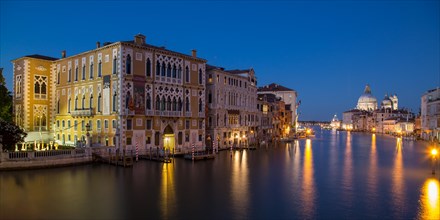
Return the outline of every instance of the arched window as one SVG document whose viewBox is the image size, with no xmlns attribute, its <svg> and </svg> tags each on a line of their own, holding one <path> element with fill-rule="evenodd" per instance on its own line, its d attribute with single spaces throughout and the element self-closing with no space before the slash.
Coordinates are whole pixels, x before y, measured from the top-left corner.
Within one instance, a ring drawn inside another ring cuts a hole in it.
<svg viewBox="0 0 440 220">
<path fill-rule="evenodd" d="M 98 109 L 98 112 L 101 112 L 101 94 L 98 95 L 98 101 L 97 99 L 98 104 L 97 102 Z"/>
<path fill-rule="evenodd" d="M 167 108 L 167 111 L 171 111 L 171 99 L 168 95 L 167 101 L 166 105 L 167 104 L 166 110 Z"/>
<path fill-rule="evenodd" d="M 89 108 L 92 109 L 93 107 L 93 94 L 91 94 L 90 97 L 89 104 Z"/>
<path fill-rule="evenodd" d="M 203 84 L 202 71 L 202 69 L 199 69 L 199 84 Z"/>
<path fill-rule="evenodd" d="M 131 74 L 131 58 L 130 54 L 128 54 L 126 60 L 126 74 Z"/>
<path fill-rule="evenodd" d="M 165 104 L 166 100 L 165 102 L 165 97 L 162 97 L 161 103 L 161 107 L 160 110 L 163 111 L 165 110 Z"/>
<path fill-rule="evenodd" d="M 74 106 L 76 111 L 78 108 L 78 98 L 76 95 L 75 101 L 75 105 Z"/>
<path fill-rule="evenodd" d="M 182 69 L 180 65 L 179 66 L 177 74 L 177 78 L 180 79 L 181 79 L 181 75 Z"/>
<path fill-rule="evenodd" d="M 175 97 L 174 96 L 172 103 L 172 111 L 176 111 L 177 109 L 177 102 Z"/>
<path fill-rule="evenodd" d="M 103 61 L 99 60 L 98 65 L 98 77 L 101 77 L 102 75 L 102 62 Z"/>
<path fill-rule="evenodd" d="M 181 111 L 182 111 L 182 101 L 180 97 L 179 96 L 178 103 L 178 109 L 176 110 Z"/>
<path fill-rule="evenodd" d="M 78 66 L 76 66 L 75 69 L 75 81 L 78 81 Z"/>
<path fill-rule="evenodd" d="M 147 110 L 151 110 L 151 99 L 150 94 L 147 94 L 146 101 L 146 106 Z"/>
<path fill-rule="evenodd" d="M 166 66 L 165 62 L 162 62 L 161 69 L 162 67 L 161 76 L 165 76 L 166 74 Z"/>
<path fill-rule="evenodd" d="M 203 107 L 202 109 L 202 107 L 203 105 L 201 97 L 199 100 L 199 112 L 202 112 Z"/>
<path fill-rule="evenodd" d="M 211 104 L 212 102 L 212 95 L 210 91 L 208 94 L 208 103 Z"/>
<path fill-rule="evenodd" d="M 189 83 L 188 82 L 190 81 L 189 76 L 190 78 L 189 68 L 187 65 L 185 68 L 185 82 Z"/>
<path fill-rule="evenodd" d="M 174 63 L 172 70 L 172 78 L 176 78 L 176 74 L 177 70 L 176 71 L 176 66 Z"/>
<path fill-rule="evenodd" d="M 57 74 L 57 84 L 61 83 L 60 82 L 60 71 L 58 71 Z M 18 88 L 20 88 L 19 86 Z"/>
<path fill-rule="evenodd" d="M 168 63 L 167 68 L 167 77 L 171 77 L 171 65 L 172 64 Z"/>
<path fill-rule="evenodd" d="M 156 63 L 156 75 L 159 76 L 160 74 L 160 63 L 158 60 Z"/>
<path fill-rule="evenodd" d="M 186 97 L 185 104 L 185 111 L 188 112 L 190 111 L 190 102 L 188 97 Z"/>
<path fill-rule="evenodd" d="M 117 60 L 116 56 L 114 56 L 113 61 L 113 74 L 116 74 L 117 70 L 116 72 L 117 68 Z"/>
<path fill-rule="evenodd" d="M 151 76 L 151 63 L 149 58 L 147 58 L 146 65 L 146 76 L 149 77 Z"/>
<path fill-rule="evenodd" d="M 82 100 L 82 109 L 85 109 L 85 95 L 83 95 Z"/>
<path fill-rule="evenodd" d="M 93 62 L 91 62 L 90 67 L 90 69 L 89 74 L 90 72 L 89 76 L 90 74 L 90 79 L 93 79 L 94 75 L 94 71 L 93 70 L 94 66 Z"/>
<path fill-rule="evenodd" d="M 69 67 L 68 74 L 68 82 L 72 82 L 71 81 L 72 72 L 70 68 Z"/>
<path fill-rule="evenodd" d="M 86 66 L 84 65 L 83 64 L 82 71 L 82 80 L 85 80 L 85 78 L 86 72 L 85 74 L 86 70 Z"/>
<path fill-rule="evenodd" d="M 160 98 L 157 94 L 156 99 L 156 110 L 159 111 L 160 109 Z"/>
</svg>

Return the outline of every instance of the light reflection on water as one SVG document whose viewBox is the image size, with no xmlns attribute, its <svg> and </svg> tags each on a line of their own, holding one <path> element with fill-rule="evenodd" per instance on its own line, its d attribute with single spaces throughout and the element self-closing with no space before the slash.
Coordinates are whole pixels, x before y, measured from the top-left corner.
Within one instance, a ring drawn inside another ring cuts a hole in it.
<svg viewBox="0 0 440 220">
<path fill-rule="evenodd" d="M 303 207 L 305 216 L 304 218 L 308 219 L 313 217 L 315 214 L 315 190 L 314 173 L 313 158 L 313 154 L 311 140 L 307 138 L 304 153 L 303 177 L 303 185 L 302 196 L 301 196 L 303 203 Z"/>
<path fill-rule="evenodd" d="M 403 149 L 402 144 L 402 139 L 400 138 L 396 138 L 396 144 L 395 151 L 394 164 L 392 174 L 392 198 L 394 206 L 394 217 L 398 218 L 402 218 L 404 217 L 400 215 L 406 211 L 402 209 L 404 209 L 405 195 L 405 189 L 403 180 L 404 176 L 404 171 L 402 153 Z"/>
<path fill-rule="evenodd" d="M 440 219 L 440 200 L 439 196 L 440 190 L 439 191 L 440 185 L 439 180 L 435 178 L 430 178 L 425 181 L 425 182 L 422 187 L 419 202 L 419 214 L 418 218 L 421 219 Z"/>
<path fill-rule="evenodd" d="M 422 142 L 411 142 L 382 135 L 370 134 L 323 131 L 316 138 L 296 141 L 286 146 L 266 147 L 253 151 L 234 151 L 231 158 L 230 151 L 221 151 L 215 160 L 208 161 L 192 162 L 178 158 L 171 164 L 165 164 L 149 161 L 140 161 L 131 168 L 114 167 L 104 164 L 41 170 L 10 172 L 0 172 L 0 219 L 10 219 L 14 217 L 21 219 L 39 218 L 58 219 L 62 216 L 78 219 L 127 219 L 131 217 L 154 219 L 334 219 L 439 219 L 439 185 L 438 176 L 431 176 L 431 164 L 426 155 L 426 144 Z"/>
</svg>

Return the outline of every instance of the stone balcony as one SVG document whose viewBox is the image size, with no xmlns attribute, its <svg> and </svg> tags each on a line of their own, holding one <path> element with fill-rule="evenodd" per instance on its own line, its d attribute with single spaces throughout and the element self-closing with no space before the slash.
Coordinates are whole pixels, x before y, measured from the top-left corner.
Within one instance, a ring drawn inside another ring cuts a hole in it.
<svg viewBox="0 0 440 220">
<path fill-rule="evenodd" d="M 92 108 L 88 109 L 78 109 L 71 111 L 71 116 L 74 117 L 89 117 L 93 116 L 94 112 L 94 109 Z"/>
</svg>

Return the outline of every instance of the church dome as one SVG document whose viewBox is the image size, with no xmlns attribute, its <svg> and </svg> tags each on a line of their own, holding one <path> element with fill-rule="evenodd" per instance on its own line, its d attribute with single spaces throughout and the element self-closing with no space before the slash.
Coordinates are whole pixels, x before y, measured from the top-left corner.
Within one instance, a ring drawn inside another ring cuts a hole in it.
<svg viewBox="0 0 440 220">
<path fill-rule="evenodd" d="M 392 109 L 393 107 L 393 101 L 387 96 L 389 95 L 385 95 L 385 96 L 381 103 L 381 108 L 388 109 Z"/>
<path fill-rule="evenodd" d="M 357 109 L 362 110 L 370 111 L 378 109 L 377 108 L 377 99 L 371 94 L 371 90 L 368 84 L 365 88 L 364 93 L 359 97 L 357 105 Z"/>
</svg>

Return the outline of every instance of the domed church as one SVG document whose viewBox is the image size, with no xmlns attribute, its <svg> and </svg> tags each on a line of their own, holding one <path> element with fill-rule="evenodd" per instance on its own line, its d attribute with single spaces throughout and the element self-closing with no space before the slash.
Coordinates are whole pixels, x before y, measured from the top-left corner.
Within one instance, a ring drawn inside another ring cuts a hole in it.
<svg viewBox="0 0 440 220">
<path fill-rule="evenodd" d="M 367 84 L 364 91 L 364 94 L 363 94 L 359 97 L 356 109 L 368 111 L 373 111 L 377 109 L 377 100 L 371 93 L 371 89 L 369 85 Z"/>
</svg>

